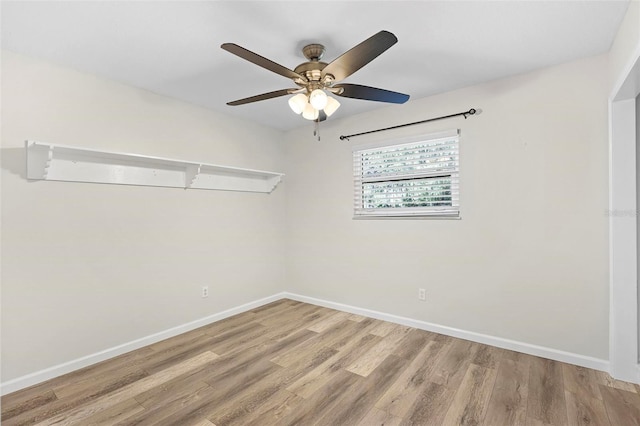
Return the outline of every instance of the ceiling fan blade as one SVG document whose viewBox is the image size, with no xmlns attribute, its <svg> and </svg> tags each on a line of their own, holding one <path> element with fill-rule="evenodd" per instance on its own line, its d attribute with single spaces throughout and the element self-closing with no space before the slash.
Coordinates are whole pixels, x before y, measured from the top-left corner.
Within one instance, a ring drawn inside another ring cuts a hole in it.
<svg viewBox="0 0 640 426">
<path fill-rule="evenodd" d="M 383 30 L 357 45 L 337 58 L 324 68 L 322 72 L 323 77 L 328 74 L 333 75 L 335 81 L 340 81 L 354 73 L 377 57 L 392 46 L 398 41 L 394 34 Z"/>
<path fill-rule="evenodd" d="M 273 72 L 288 78 L 295 79 L 293 80 L 299 79 L 306 81 L 307 79 L 303 76 L 285 67 L 259 55 L 233 43 L 223 43 L 221 48 L 246 60 Z"/>
<path fill-rule="evenodd" d="M 401 104 L 406 102 L 410 96 L 402 93 L 390 91 L 384 89 L 354 84 L 346 84 L 339 84 L 331 86 L 334 88 L 343 89 L 340 93 L 335 93 L 336 95 L 349 98 L 359 99 L 383 102 Z"/>
<path fill-rule="evenodd" d="M 276 91 L 270 92 L 241 99 L 227 103 L 227 105 L 232 106 L 236 106 L 254 102 L 265 100 L 269 99 L 283 96 L 288 95 L 299 89 L 282 89 Z"/>
</svg>

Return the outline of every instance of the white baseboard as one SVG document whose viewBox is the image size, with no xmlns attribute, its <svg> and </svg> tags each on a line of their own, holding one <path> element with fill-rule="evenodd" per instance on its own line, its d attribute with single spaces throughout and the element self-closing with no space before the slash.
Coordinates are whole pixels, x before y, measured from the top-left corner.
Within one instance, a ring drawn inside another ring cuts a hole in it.
<svg viewBox="0 0 640 426">
<path fill-rule="evenodd" d="M 223 319 L 258 307 L 286 297 L 284 293 L 280 293 L 257 300 L 172 328 L 114 347 L 45 369 L 5 382 L 0 384 L 0 394 L 4 395 L 45 381 L 120 355 L 195 329 Z"/>
<path fill-rule="evenodd" d="M 286 292 L 284 297 L 294 300 L 369 317 L 416 328 L 484 344 L 528 354 L 597 370 L 609 372 L 609 361 L 536 345 L 473 332 L 440 325 L 413 319 L 328 301 Z"/>
<path fill-rule="evenodd" d="M 609 368 L 609 361 L 530 344 L 468 331 L 353 306 L 300 295 L 287 292 L 283 292 L 244 304 L 188 323 L 83 357 L 20 377 L 0 384 L 0 394 L 4 395 L 45 381 L 134 350 L 189 331 L 281 299 L 285 298 L 395 323 L 467 340 L 585 367 L 608 372 Z"/>
</svg>

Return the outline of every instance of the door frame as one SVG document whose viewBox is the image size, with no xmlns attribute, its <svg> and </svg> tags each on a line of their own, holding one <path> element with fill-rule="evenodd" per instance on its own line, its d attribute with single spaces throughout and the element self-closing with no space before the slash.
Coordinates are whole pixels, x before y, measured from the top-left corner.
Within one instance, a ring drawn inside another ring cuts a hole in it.
<svg viewBox="0 0 640 426">
<path fill-rule="evenodd" d="M 610 374 L 617 379 L 631 382 L 640 383 L 640 377 L 638 339 L 638 257 L 637 234 L 638 217 L 636 175 L 636 98 L 640 92 L 640 45 L 614 88 L 609 100 L 609 208 L 607 212 L 609 221 L 610 302 L 610 348 L 609 352 Z"/>
</svg>

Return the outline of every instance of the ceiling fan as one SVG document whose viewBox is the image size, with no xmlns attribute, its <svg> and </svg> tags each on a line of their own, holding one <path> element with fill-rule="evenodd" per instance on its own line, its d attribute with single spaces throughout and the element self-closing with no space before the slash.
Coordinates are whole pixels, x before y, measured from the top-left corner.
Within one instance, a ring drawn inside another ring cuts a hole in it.
<svg viewBox="0 0 640 426">
<path fill-rule="evenodd" d="M 401 104 L 409 100 L 409 95 L 373 87 L 347 83 L 335 84 L 348 77 L 380 55 L 398 41 L 395 35 L 387 31 L 380 31 L 343 54 L 329 63 L 321 62 L 326 48 L 321 44 L 308 44 L 301 50 L 308 61 L 299 65 L 292 70 L 285 67 L 233 43 L 223 43 L 221 48 L 263 68 L 291 79 L 298 87 L 274 91 L 230 102 L 226 105 L 236 106 L 288 95 L 295 95 L 289 99 L 289 105 L 294 112 L 309 120 L 322 121 L 335 112 L 341 104 L 335 98 L 327 96 L 327 92 L 337 96 L 374 101 Z"/>
</svg>

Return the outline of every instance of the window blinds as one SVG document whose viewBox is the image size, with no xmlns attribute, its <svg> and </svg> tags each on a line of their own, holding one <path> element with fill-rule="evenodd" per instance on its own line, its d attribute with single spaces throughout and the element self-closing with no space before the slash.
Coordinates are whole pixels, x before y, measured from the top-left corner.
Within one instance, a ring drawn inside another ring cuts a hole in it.
<svg viewBox="0 0 640 426">
<path fill-rule="evenodd" d="M 458 130 L 432 135 L 426 135 L 409 142 L 363 148 L 355 148 L 353 153 L 354 165 L 354 212 L 356 217 L 379 216 L 428 216 L 457 217 L 459 213 L 459 171 Z"/>
</svg>

